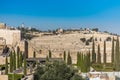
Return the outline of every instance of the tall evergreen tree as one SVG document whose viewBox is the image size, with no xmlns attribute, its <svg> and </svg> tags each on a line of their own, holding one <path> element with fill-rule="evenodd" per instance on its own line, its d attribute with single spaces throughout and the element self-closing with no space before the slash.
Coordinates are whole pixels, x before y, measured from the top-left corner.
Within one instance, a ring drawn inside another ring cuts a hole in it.
<svg viewBox="0 0 120 80">
<path fill-rule="evenodd" d="M 27 73 L 27 65 L 26 58 L 26 54 L 24 57 L 24 75 L 28 74 Z"/>
<path fill-rule="evenodd" d="M 88 51 L 85 55 L 84 53 L 84 57 L 82 63 L 83 66 L 81 70 L 83 71 L 81 72 L 86 72 L 90 71 L 90 53 Z"/>
<path fill-rule="evenodd" d="M 19 59 L 20 61 L 19 56 L 20 52 L 18 53 L 17 54 L 17 68 L 21 67 L 20 66 L 20 65 L 19 62 L 20 64 Z"/>
<path fill-rule="evenodd" d="M 88 67 L 88 63 L 87 60 L 88 62 L 87 55 L 88 54 L 84 55 L 83 63 L 84 61 L 83 65 L 84 63 L 84 71 L 82 72 L 87 72 Z"/>
<path fill-rule="evenodd" d="M 90 50 L 87 55 L 87 63 L 88 65 L 87 72 L 90 71 L 90 65 L 91 67 L 90 58 Z"/>
<path fill-rule="evenodd" d="M 5 73 L 7 76 L 8 72 L 8 60 L 6 55 L 6 60 L 5 69 Z"/>
<path fill-rule="evenodd" d="M 21 67 L 20 66 L 19 63 L 19 59 L 20 49 L 18 45 L 17 50 L 17 68 Z"/>
<path fill-rule="evenodd" d="M 33 57 L 36 58 L 36 52 L 34 50 L 33 55 Z"/>
<path fill-rule="evenodd" d="M 81 54 L 83 53 L 79 52 L 81 53 L 77 52 L 77 65 L 81 70 L 81 63 L 82 65 L 81 56 L 82 58 Z"/>
<path fill-rule="evenodd" d="M 12 54 L 14 53 L 10 52 L 10 71 L 12 74 L 13 70 L 13 58 Z"/>
<path fill-rule="evenodd" d="M 49 61 L 49 57 L 47 55 L 46 57 L 46 62 L 48 62 Z"/>
<path fill-rule="evenodd" d="M 100 45 L 98 43 L 98 50 L 97 59 L 97 63 L 99 63 L 100 65 L 101 61 L 101 56 L 100 49 Z"/>
<path fill-rule="evenodd" d="M 49 58 L 53 57 L 52 56 L 51 50 L 49 50 Z"/>
<path fill-rule="evenodd" d="M 84 58 L 84 54 L 82 52 L 81 60 L 82 64 L 81 62 L 81 71 L 84 72 L 85 72 L 85 66 L 84 68 L 85 63 Z"/>
<path fill-rule="evenodd" d="M 112 45 L 112 49 L 111 53 L 112 51 L 111 56 L 111 63 L 114 63 L 114 53 L 115 55 L 114 50 L 114 38 L 113 36 Z"/>
<path fill-rule="evenodd" d="M 77 66 L 81 66 L 79 65 L 80 61 L 79 58 L 80 60 L 79 52 L 77 52 Z"/>
<path fill-rule="evenodd" d="M 89 68 L 88 55 L 89 54 L 82 54 L 82 58 L 80 59 L 82 59 L 81 63 L 82 61 L 81 68 L 81 72 L 88 72 Z"/>
<path fill-rule="evenodd" d="M 68 52 L 67 63 L 69 65 L 73 64 L 72 63 L 72 60 L 70 54 L 70 52 Z"/>
<path fill-rule="evenodd" d="M 22 51 L 20 53 L 19 62 L 19 66 L 22 67 L 23 60 Z M 25 56 L 24 55 L 24 57 L 25 57 Z"/>
<path fill-rule="evenodd" d="M 119 37 L 117 37 L 116 44 L 116 45 L 115 58 L 115 62 L 114 66 L 116 71 L 120 71 L 120 58 L 119 45 Z"/>
<path fill-rule="evenodd" d="M 106 63 L 106 41 L 104 41 L 104 50 L 103 61 L 105 65 Z"/>
<path fill-rule="evenodd" d="M 64 58 L 65 63 L 66 61 L 66 51 L 64 51 L 64 57 L 63 55 Z"/>
<path fill-rule="evenodd" d="M 82 63 L 82 53 L 80 52 L 78 56 L 78 62 L 79 60 L 78 64 L 81 69 Z"/>
<path fill-rule="evenodd" d="M 96 58 L 95 47 L 95 43 L 93 38 L 92 50 L 92 62 L 95 63 L 96 62 Z"/>
<path fill-rule="evenodd" d="M 33 55 L 33 57 L 35 60 L 36 65 L 38 66 L 38 62 L 36 58 L 36 52 L 34 50 Z"/>
<path fill-rule="evenodd" d="M 14 51 L 13 56 L 13 69 L 16 70 L 16 53 Z"/>
</svg>

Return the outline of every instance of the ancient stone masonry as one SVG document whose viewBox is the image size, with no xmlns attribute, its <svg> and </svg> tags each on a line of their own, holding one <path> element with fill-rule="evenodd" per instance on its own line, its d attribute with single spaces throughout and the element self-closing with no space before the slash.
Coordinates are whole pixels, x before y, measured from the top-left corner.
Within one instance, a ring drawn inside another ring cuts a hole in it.
<svg viewBox="0 0 120 80">
<path fill-rule="evenodd" d="M 19 41 L 21 40 L 21 34 L 19 30 L 14 30 L 4 29 L 0 29 L 0 37 L 4 39 L 7 46 L 8 45 L 14 45 Z"/>
</svg>

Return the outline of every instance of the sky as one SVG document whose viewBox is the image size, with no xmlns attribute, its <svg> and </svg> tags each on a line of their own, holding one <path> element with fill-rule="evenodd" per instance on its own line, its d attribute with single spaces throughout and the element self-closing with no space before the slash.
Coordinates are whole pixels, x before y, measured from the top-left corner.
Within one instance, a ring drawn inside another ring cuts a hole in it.
<svg viewBox="0 0 120 80">
<path fill-rule="evenodd" d="M 4 22 L 5 23 L 9 26 L 13 26 L 15 27 L 19 26 L 23 23 L 28 27 L 34 27 L 41 30 L 46 30 L 50 29 L 51 30 L 59 28 L 69 29 L 70 28 L 96 28 L 96 27 L 100 29 L 102 31 L 107 31 L 115 33 L 120 34 L 120 0 L 0 0 L 0 22 Z"/>
</svg>

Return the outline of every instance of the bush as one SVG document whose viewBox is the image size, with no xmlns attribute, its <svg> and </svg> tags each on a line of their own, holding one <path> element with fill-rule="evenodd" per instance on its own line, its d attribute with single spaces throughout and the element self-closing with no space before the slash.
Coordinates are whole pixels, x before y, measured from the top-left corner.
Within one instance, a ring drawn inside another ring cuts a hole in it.
<svg viewBox="0 0 120 80">
<path fill-rule="evenodd" d="M 93 38 L 94 37 L 89 37 L 91 38 L 86 41 L 92 42 Z"/>
<path fill-rule="evenodd" d="M 89 45 L 89 41 L 87 40 L 85 44 L 88 45 Z"/>
<path fill-rule="evenodd" d="M 75 70 L 71 67 L 66 65 L 64 61 L 55 61 L 53 62 L 47 62 L 45 66 L 39 66 L 36 70 L 35 74 L 34 75 L 34 80 L 84 80 L 80 77 L 82 76 L 79 76 L 75 75 L 76 71 L 77 70 Z"/>
<path fill-rule="evenodd" d="M 95 38 L 95 41 L 97 41 L 97 38 Z"/>
<path fill-rule="evenodd" d="M 91 66 L 98 68 L 103 68 L 103 65 L 101 64 L 94 64 Z"/>
<path fill-rule="evenodd" d="M 108 63 L 104 64 L 100 64 L 94 63 L 96 64 L 92 64 L 92 66 L 95 70 L 100 71 L 113 71 L 114 70 L 113 65 L 114 64 Z"/>
<path fill-rule="evenodd" d="M 0 70 L 5 70 L 5 65 L 0 65 Z"/>
<path fill-rule="evenodd" d="M 112 40 L 111 37 L 107 37 L 106 40 L 107 41 L 111 41 Z"/>
<path fill-rule="evenodd" d="M 21 74 L 8 74 L 8 80 L 21 80 L 21 78 L 24 76 Z M 15 79 L 13 79 L 13 78 L 14 78 Z"/>
<path fill-rule="evenodd" d="M 98 32 L 100 30 L 97 28 L 93 28 L 92 31 L 94 31 Z"/>
<path fill-rule="evenodd" d="M 86 42 L 86 38 L 80 38 L 80 39 L 83 43 Z"/>
</svg>

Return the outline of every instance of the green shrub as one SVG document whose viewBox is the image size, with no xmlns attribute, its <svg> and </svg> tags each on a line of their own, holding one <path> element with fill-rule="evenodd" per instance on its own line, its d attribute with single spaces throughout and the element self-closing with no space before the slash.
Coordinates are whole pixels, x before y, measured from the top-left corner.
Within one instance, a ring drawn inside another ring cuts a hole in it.
<svg viewBox="0 0 120 80">
<path fill-rule="evenodd" d="M 22 80 L 20 79 L 24 76 L 21 74 L 8 74 L 8 80 Z"/>
<path fill-rule="evenodd" d="M 94 64 L 92 65 L 94 68 L 98 68 L 102 69 L 103 67 L 103 65 L 101 64 Z"/>
<path fill-rule="evenodd" d="M 80 38 L 80 39 L 83 43 L 86 42 L 86 38 Z"/>
</svg>

